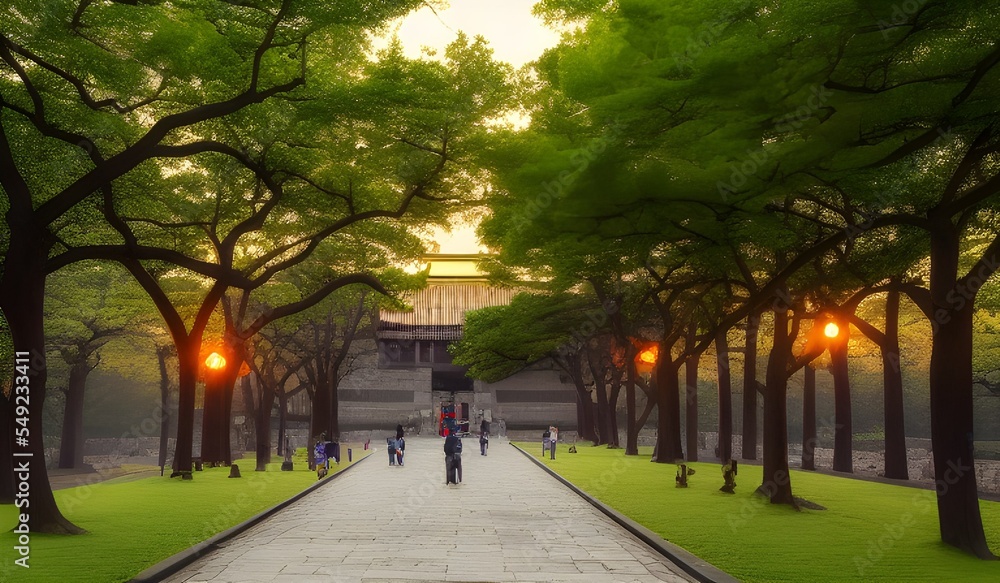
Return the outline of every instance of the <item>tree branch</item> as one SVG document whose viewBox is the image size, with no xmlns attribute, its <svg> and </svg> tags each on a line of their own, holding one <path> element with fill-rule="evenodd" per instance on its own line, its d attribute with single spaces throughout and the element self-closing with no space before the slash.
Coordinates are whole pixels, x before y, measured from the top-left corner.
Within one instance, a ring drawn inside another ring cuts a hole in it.
<svg viewBox="0 0 1000 583">
<path fill-rule="evenodd" d="M 263 327 L 273 321 L 305 310 L 315 305 L 336 290 L 351 284 L 363 284 L 368 286 L 380 293 L 388 296 L 390 294 L 379 280 L 370 274 L 351 274 L 333 280 L 299 301 L 266 311 L 241 333 L 242 338 L 248 338 L 259 331 Z"/>
</svg>

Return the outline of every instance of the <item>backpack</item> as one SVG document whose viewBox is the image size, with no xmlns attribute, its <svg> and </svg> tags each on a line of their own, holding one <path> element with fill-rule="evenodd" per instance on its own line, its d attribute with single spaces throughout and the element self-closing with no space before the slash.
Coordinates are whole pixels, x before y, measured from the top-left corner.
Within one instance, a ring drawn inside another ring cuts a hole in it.
<svg viewBox="0 0 1000 583">
<path fill-rule="evenodd" d="M 396 448 L 395 441 L 392 437 L 388 437 L 387 440 L 387 444 L 389 452 L 390 451 L 395 451 Z"/>
<path fill-rule="evenodd" d="M 456 438 L 455 454 L 456 453 L 461 454 L 462 452 L 462 441 L 460 438 Z"/>
</svg>

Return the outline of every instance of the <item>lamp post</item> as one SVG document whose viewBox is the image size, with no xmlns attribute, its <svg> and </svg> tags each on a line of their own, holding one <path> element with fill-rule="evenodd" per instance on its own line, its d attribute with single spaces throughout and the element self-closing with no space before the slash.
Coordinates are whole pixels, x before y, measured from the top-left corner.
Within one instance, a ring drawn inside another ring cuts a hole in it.
<svg viewBox="0 0 1000 583">
<path fill-rule="evenodd" d="M 834 380 L 834 395 L 835 425 L 833 471 L 853 472 L 852 448 L 853 428 L 848 359 L 848 345 L 849 327 L 838 325 L 830 315 L 831 320 L 824 325 L 823 331 L 831 357 L 830 370 Z"/>
<path fill-rule="evenodd" d="M 204 376 L 205 386 L 202 426 L 201 458 L 203 463 L 219 464 L 224 462 L 222 449 L 223 439 L 221 433 L 223 425 L 222 418 L 225 413 L 224 376 L 226 364 L 226 359 L 217 352 L 212 352 L 205 360 L 205 372 Z"/>
<path fill-rule="evenodd" d="M 655 342 L 651 343 L 640 341 L 633 339 L 632 341 L 637 350 L 634 360 L 636 373 L 646 382 L 648 387 L 653 388 L 650 386 L 653 381 L 653 375 L 659 355 L 659 344 Z M 636 427 L 636 435 L 641 429 L 641 427 Z M 656 395 L 655 388 L 652 393 Z M 647 395 L 647 399 L 656 397 L 651 397 Z M 656 450 L 654 446 L 654 457 Z"/>
<path fill-rule="evenodd" d="M 806 363 L 804 367 L 803 402 L 802 469 L 814 470 L 815 466 L 814 454 L 817 441 L 816 424 L 815 371 L 811 363 Z M 832 358 L 837 351 L 846 350 L 846 334 L 831 314 L 825 314 L 816 320 L 816 324 L 808 335 L 804 356 L 810 360 L 817 358 L 829 349 Z M 838 408 L 837 425 L 839 429 L 844 420 L 843 396 L 836 396 Z"/>
</svg>

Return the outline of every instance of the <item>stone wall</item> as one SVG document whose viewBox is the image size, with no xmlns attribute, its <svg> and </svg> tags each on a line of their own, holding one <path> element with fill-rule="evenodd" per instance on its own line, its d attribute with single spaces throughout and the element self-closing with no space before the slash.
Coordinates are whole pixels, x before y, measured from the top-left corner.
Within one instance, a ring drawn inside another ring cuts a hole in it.
<svg viewBox="0 0 1000 583">
<path fill-rule="evenodd" d="M 342 431 L 393 431 L 397 424 L 403 424 L 409 432 L 423 435 L 434 434 L 437 427 L 435 393 L 432 389 L 432 369 L 427 367 L 393 368 L 379 368 L 377 353 L 365 350 L 355 362 L 353 371 L 343 379 L 340 385 L 339 415 Z M 503 418 L 510 427 L 526 427 L 555 425 L 576 428 L 575 392 L 570 384 L 562 382 L 559 372 L 549 369 L 525 370 L 497 383 L 473 382 L 470 417 L 473 425 L 478 425 L 480 410 L 489 419 Z M 554 400 L 537 400 L 537 396 Z"/>
<path fill-rule="evenodd" d="M 577 419 L 576 392 L 570 383 L 563 383 L 558 372 L 554 370 L 527 370 L 495 383 L 476 382 L 477 409 L 490 410 L 492 420 L 503 419 L 509 430 L 528 429 L 532 427 L 544 428 L 554 425 L 567 430 L 576 429 Z M 532 400 L 533 393 L 538 395 L 539 400 Z"/>
</svg>

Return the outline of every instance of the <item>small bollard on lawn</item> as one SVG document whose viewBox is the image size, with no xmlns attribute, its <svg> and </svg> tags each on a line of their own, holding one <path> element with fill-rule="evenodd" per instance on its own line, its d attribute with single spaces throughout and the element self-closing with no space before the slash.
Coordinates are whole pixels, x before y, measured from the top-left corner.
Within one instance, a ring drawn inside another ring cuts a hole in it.
<svg viewBox="0 0 1000 583">
<path fill-rule="evenodd" d="M 678 469 L 676 477 L 675 476 L 676 487 L 681 488 L 687 488 L 688 486 L 687 476 L 695 474 L 695 470 L 692 468 L 688 468 L 686 464 L 680 463 L 682 464 L 678 464 Z"/>
<path fill-rule="evenodd" d="M 349 463 L 353 462 L 352 461 L 352 448 L 347 448 L 348 460 Z"/>
<path fill-rule="evenodd" d="M 284 456 L 284 460 L 281 466 L 281 471 L 293 471 L 293 467 L 291 446 L 290 441 L 287 436 L 285 441 Z"/>
<path fill-rule="evenodd" d="M 731 494 L 735 494 L 734 490 L 736 486 L 735 477 L 737 474 L 737 462 L 735 459 L 731 459 L 726 464 L 722 466 L 722 470 L 725 483 L 720 489 L 720 491 Z"/>
<path fill-rule="evenodd" d="M 230 473 L 229 478 L 241 478 L 241 475 L 239 467 L 237 464 L 232 464 L 230 467 Z"/>
</svg>

